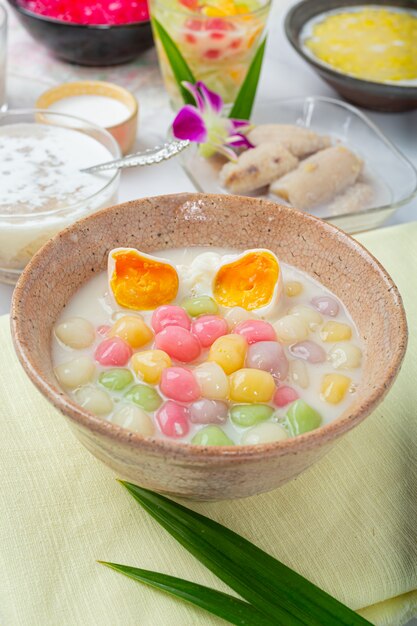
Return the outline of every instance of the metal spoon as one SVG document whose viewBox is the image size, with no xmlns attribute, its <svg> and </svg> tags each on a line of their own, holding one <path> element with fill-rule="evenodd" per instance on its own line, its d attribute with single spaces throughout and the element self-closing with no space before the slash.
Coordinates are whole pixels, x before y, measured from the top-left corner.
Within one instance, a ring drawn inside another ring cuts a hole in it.
<svg viewBox="0 0 417 626">
<path fill-rule="evenodd" d="M 125 157 L 89 167 L 80 170 L 83 172 L 91 173 L 104 171 L 114 169 L 122 169 L 131 167 L 151 165 L 171 158 L 185 149 L 191 143 L 187 140 L 173 140 L 162 145 L 139 152 L 125 156 Z"/>
</svg>

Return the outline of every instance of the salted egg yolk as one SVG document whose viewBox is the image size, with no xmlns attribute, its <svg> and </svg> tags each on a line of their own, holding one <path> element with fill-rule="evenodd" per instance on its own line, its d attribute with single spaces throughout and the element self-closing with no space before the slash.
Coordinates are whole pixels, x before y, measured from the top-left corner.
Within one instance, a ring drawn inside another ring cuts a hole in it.
<svg viewBox="0 0 417 626">
<path fill-rule="evenodd" d="M 179 284 L 178 274 L 175 267 L 166 260 L 151 256 L 132 248 L 121 248 L 110 251 L 109 256 L 109 282 L 111 290 L 117 303 L 123 307 L 136 310 L 151 310 L 173 301 L 177 296 Z"/>
<path fill-rule="evenodd" d="M 213 283 L 213 296 L 220 305 L 227 307 L 239 306 L 249 311 L 260 309 L 268 305 L 272 300 L 276 292 L 280 273 L 279 263 L 275 256 L 268 250 L 253 250 L 240 255 L 237 259 L 220 267 L 215 276 Z"/>
</svg>

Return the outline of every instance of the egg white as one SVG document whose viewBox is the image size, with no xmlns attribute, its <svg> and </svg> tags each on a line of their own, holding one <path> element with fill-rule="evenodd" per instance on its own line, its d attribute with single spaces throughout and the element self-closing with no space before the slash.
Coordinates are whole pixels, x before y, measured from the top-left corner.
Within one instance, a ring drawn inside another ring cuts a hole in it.
<svg viewBox="0 0 417 626">
<path fill-rule="evenodd" d="M 216 276 L 219 270 L 224 266 L 241 259 L 247 255 L 253 253 L 265 252 L 273 256 L 279 265 L 279 262 L 275 254 L 266 249 L 250 249 L 241 253 L 237 253 L 222 255 L 212 252 L 207 252 L 197 255 L 189 266 L 183 265 L 178 265 L 177 268 L 180 280 L 179 295 L 181 291 L 181 297 L 207 295 L 213 297 L 213 288 Z M 282 293 L 282 274 L 280 268 L 278 279 L 274 287 L 272 298 L 266 306 L 251 310 L 259 316 L 266 319 L 277 315 L 280 303 L 280 297 Z"/>
</svg>

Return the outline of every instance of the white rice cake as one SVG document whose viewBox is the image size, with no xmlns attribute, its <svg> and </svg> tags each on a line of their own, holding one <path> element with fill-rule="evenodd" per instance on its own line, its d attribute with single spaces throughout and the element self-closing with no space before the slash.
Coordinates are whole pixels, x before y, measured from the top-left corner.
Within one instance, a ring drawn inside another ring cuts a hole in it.
<svg viewBox="0 0 417 626">
<path fill-rule="evenodd" d="M 337 195 L 356 182 L 362 168 L 362 161 L 353 153 L 344 146 L 335 146 L 320 151 L 301 162 L 298 168 L 272 183 L 270 187 L 270 192 L 285 200 L 295 207 L 302 210 L 309 210 L 319 205 L 330 202 Z"/>
<path fill-rule="evenodd" d="M 226 187 L 229 191 L 236 193 L 248 193 L 268 185 L 278 178 L 296 168 L 298 164 L 298 159 L 280 144 L 264 143 L 255 148 L 246 150 L 238 158 L 236 163 L 229 162 L 224 165 L 220 173 L 220 180 L 222 185 Z"/>
<path fill-rule="evenodd" d="M 275 124 L 266 124 L 257 126 L 249 132 L 248 138 L 251 143 L 256 146 L 266 143 L 280 143 L 286 147 L 291 153 L 299 158 L 303 158 L 325 148 L 330 146 L 331 142 L 329 137 L 320 135 L 307 128 L 295 125 Z"/>
</svg>

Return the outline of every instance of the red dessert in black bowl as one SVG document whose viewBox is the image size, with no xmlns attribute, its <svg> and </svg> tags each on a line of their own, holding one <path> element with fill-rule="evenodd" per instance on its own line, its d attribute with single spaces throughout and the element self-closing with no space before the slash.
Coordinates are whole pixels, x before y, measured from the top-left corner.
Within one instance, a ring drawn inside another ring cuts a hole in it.
<svg viewBox="0 0 417 626">
<path fill-rule="evenodd" d="M 71 1 L 57 3 L 46 0 L 8 0 L 22 24 L 35 40 L 47 47 L 54 56 L 71 63 L 90 66 L 105 66 L 122 64 L 131 61 L 153 45 L 152 31 L 145 1 L 120 0 L 116 2 L 96 2 L 87 0 Z M 119 11 L 113 9 L 115 4 L 119 5 Z M 141 21 L 126 21 L 135 18 Z"/>
</svg>

